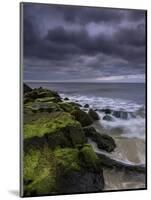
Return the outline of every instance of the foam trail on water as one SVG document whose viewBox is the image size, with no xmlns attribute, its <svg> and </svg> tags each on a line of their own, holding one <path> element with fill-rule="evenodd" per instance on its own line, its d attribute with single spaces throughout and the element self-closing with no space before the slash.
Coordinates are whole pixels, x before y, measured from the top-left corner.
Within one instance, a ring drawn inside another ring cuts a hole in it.
<svg viewBox="0 0 151 200">
<path fill-rule="evenodd" d="M 145 110 L 144 105 L 140 104 L 136 104 L 135 102 L 128 100 L 99 97 L 90 96 L 72 95 L 68 95 L 71 101 L 77 101 L 82 105 L 89 104 L 91 108 L 96 109 L 98 113 L 100 116 L 100 122 L 101 124 L 104 128 L 105 129 L 110 132 L 113 128 L 118 128 L 122 129 L 122 135 L 123 137 L 136 138 L 140 138 L 145 139 Z M 109 108 L 113 110 L 117 111 L 121 110 L 126 112 L 131 112 L 135 117 L 135 118 L 129 113 L 128 114 L 128 119 L 126 120 L 118 118 L 117 118 L 112 115 L 113 121 L 108 121 L 102 120 L 105 114 L 104 112 L 98 111 L 104 108 Z M 62 98 L 63 97 L 67 96 L 64 94 L 62 94 Z"/>
</svg>

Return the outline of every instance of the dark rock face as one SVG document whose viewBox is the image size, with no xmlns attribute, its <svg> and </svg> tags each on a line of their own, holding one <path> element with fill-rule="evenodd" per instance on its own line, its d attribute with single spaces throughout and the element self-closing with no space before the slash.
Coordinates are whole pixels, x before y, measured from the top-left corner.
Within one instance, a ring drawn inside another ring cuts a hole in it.
<svg viewBox="0 0 151 200">
<path fill-rule="evenodd" d="M 82 171 L 72 171 L 65 174 L 59 178 L 58 183 L 58 187 L 60 192 L 63 193 L 80 193 L 91 192 L 95 192 L 102 191 L 104 187 L 103 171 L 102 170 L 98 173 L 99 172 L 92 172 L 84 170 Z"/>
<path fill-rule="evenodd" d="M 100 111 L 105 113 L 106 114 L 111 114 L 112 112 L 112 110 L 107 108 L 105 109 L 101 109 Z"/>
<path fill-rule="evenodd" d="M 124 169 L 126 171 L 131 171 L 135 172 L 144 173 L 146 172 L 146 169 L 144 165 L 139 164 L 133 165 L 134 164 L 129 164 L 116 160 L 113 159 L 108 157 L 108 156 L 105 155 L 100 153 L 97 153 L 98 157 L 100 158 L 100 162 L 102 166 L 113 169 L 114 168 L 120 169 Z"/>
<path fill-rule="evenodd" d="M 112 152 L 115 148 L 116 146 L 115 142 L 112 137 L 107 135 L 98 133 L 93 127 L 87 127 L 89 128 L 84 128 L 84 131 L 87 137 L 91 138 L 95 143 L 96 141 L 96 143 L 98 147 L 99 148 L 108 152 Z"/>
<path fill-rule="evenodd" d="M 89 108 L 89 104 L 85 104 L 84 107 L 85 108 Z"/>
<path fill-rule="evenodd" d="M 109 121 L 113 121 L 115 120 L 111 117 L 113 116 L 107 115 L 106 114 L 103 118 L 103 120 Z"/>
<path fill-rule="evenodd" d="M 88 113 L 93 120 L 99 120 L 100 118 L 96 111 L 95 111 L 92 109 L 90 109 Z"/>
<path fill-rule="evenodd" d="M 115 116 L 117 118 L 126 119 L 124 120 L 128 119 L 128 113 L 124 111 L 113 111 L 113 116 Z"/>
<path fill-rule="evenodd" d="M 24 94 L 28 92 L 31 92 L 32 90 L 28 85 L 24 83 L 23 86 L 23 90 Z"/>
<path fill-rule="evenodd" d="M 63 99 L 67 101 L 70 99 L 66 97 Z"/>
<path fill-rule="evenodd" d="M 36 88 L 26 93 L 25 92 L 24 99 L 24 103 L 26 103 L 34 100 L 38 98 L 53 97 L 54 97 L 59 101 L 61 101 L 61 98 L 57 92 L 48 90 L 49 89 L 44 89 L 40 87 L 41 88 Z"/>
<path fill-rule="evenodd" d="M 71 115 L 73 115 L 77 121 L 79 121 L 83 127 L 86 126 L 91 125 L 93 122 L 90 116 L 85 112 L 81 110 L 76 110 L 72 112 L 71 111 Z"/>
</svg>

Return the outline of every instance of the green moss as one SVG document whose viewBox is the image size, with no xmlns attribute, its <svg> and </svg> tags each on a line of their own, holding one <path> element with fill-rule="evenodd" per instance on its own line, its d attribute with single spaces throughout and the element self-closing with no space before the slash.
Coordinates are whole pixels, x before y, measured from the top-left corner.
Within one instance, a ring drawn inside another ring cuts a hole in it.
<svg viewBox="0 0 151 200">
<path fill-rule="evenodd" d="M 66 148 L 60 149 L 60 148 L 56 150 L 55 151 L 56 163 L 56 164 L 61 167 L 59 168 L 66 170 L 64 171 L 76 170 L 80 170 L 79 159 L 78 155 L 79 153 L 78 149 Z"/>
<path fill-rule="evenodd" d="M 79 126 L 79 123 L 72 118 L 70 114 L 64 112 L 60 112 L 60 113 L 55 114 L 45 118 L 41 118 L 30 123 L 24 125 L 24 139 L 30 138 L 36 136 L 41 137 L 45 135 L 45 134 L 49 134 L 55 132 L 61 128 L 71 125 L 72 126 Z"/>
<path fill-rule="evenodd" d="M 68 185 L 68 179 L 70 176 L 73 180 L 69 180 L 74 188 L 74 183 L 78 184 L 80 180 L 79 181 L 79 177 L 82 178 L 83 171 L 86 174 L 91 172 L 95 174 L 96 172 L 100 173 L 100 169 L 102 169 L 98 167 L 98 158 L 90 145 L 85 144 L 78 148 L 56 148 L 55 150 L 51 150 L 50 148 L 45 145 L 43 149 L 37 150 L 32 149 L 24 155 L 24 196 L 30 196 L 47 195 L 61 193 L 63 186 L 64 188 L 64 183 Z M 69 191 L 66 188 L 65 191 Z"/>
<path fill-rule="evenodd" d="M 56 191 L 56 186 L 55 182 L 56 174 L 56 169 L 54 159 L 54 155 L 52 151 L 46 147 L 44 149 L 40 151 L 36 150 L 30 150 L 30 152 L 24 156 L 24 188 L 25 196 L 29 196 L 36 195 L 34 196 L 41 195 L 50 194 L 52 191 L 52 193 Z"/>
<path fill-rule="evenodd" d="M 24 94 L 24 102 L 33 102 L 35 99 L 49 97 L 53 97 L 57 99 L 58 101 L 61 100 L 61 99 L 58 93 L 57 92 L 42 88 L 36 88 L 31 91 Z"/>
<path fill-rule="evenodd" d="M 51 102 L 38 102 L 37 100 L 34 102 L 29 102 L 24 105 L 25 112 L 26 110 L 30 111 L 30 113 L 46 112 L 50 112 L 48 113 L 59 111 L 63 111 L 59 106 L 57 103 Z"/>
<path fill-rule="evenodd" d="M 52 102 L 57 103 L 59 100 L 57 98 L 53 97 L 42 97 L 44 98 L 39 98 L 34 101 L 39 102 Z"/>
<path fill-rule="evenodd" d="M 59 108 L 61 108 L 66 112 L 67 112 L 71 113 L 75 108 L 75 106 L 69 103 L 63 102 L 61 102 L 57 104 L 61 107 Z"/>
<path fill-rule="evenodd" d="M 78 122 L 79 121 L 83 127 L 86 126 L 91 125 L 93 122 L 90 116 L 85 112 L 79 109 L 80 110 L 75 110 L 71 112 L 71 116 L 72 114 Z"/>
<path fill-rule="evenodd" d="M 88 144 L 86 144 L 81 148 L 80 153 L 80 154 L 82 161 L 82 166 L 83 164 L 87 167 L 94 168 L 96 169 L 98 167 L 99 159 L 98 157 L 92 148 L 92 146 Z"/>
</svg>

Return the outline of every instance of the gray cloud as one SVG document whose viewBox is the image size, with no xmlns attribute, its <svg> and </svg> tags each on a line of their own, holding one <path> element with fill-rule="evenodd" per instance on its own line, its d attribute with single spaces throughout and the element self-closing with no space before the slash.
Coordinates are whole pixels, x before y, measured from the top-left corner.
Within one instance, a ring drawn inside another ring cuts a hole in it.
<svg viewBox="0 0 151 200">
<path fill-rule="evenodd" d="M 145 20 L 145 11 L 139 10 L 124 10 L 116 9 L 94 8 L 90 8 L 67 6 L 69 7 L 61 6 L 25 3 L 24 6 L 24 78 L 27 79 L 57 80 L 92 78 L 115 75 L 140 74 L 144 74 L 145 68 Z M 93 30 L 89 28 L 93 26 Z"/>
</svg>

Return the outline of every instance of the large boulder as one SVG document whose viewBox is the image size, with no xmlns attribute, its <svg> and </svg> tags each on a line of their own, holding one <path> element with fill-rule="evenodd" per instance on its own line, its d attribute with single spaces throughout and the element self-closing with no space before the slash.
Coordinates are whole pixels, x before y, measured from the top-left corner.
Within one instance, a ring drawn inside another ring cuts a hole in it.
<svg viewBox="0 0 151 200">
<path fill-rule="evenodd" d="M 94 109 L 89 109 L 89 112 L 88 113 L 93 120 L 99 120 L 100 118 L 96 111 L 92 110 Z"/>
<path fill-rule="evenodd" d="M 62 110 L 63 109 L 65 112 L 68 112 L 70 113 L 74 110 L 79 108 L 75 105 L 73 105 L 69 102 L 59 102 L 58 104 Z"/>
<path fill-rule="evenodd" d="M 89 104 L 85 104 L 84 107 L 85 108 L 89 108 Z"/>
<path fill-rule="evenodd" d="M 46 146 L 41 149 L 30 149 L 29 152 L 24 154 L 24 196 L 36 196 L 43 195 L 60 194 L 86 192 L 96 192 L 101 191 L 104 187 L 104 180 L 99 158 L 95 153 L 90 145 L 84 145 L 79 148 L 57 148 L 53 150 Z"/>
<path fill-rule="evenodd" d="M 102 119 L 106 121 L 114 121 L 113 117 L 112 116 L 107 114 L 108 115 L 105 115 Z"/>
<path fill-rule="evenodd" d="M 56 98 L 56 99 L 58 102 L 61 101 L 61 98 L 57 92 L 46 89 L 39 87 L 41 88 L 36 88 L 31 91 L 24 94 L 24 103 L 30 102 L 35 100 L 35 99 L 48 97 L 52 97 Z"/>
<path fill-rule="evenodd" d="M 102 191 L 104 187 L 104 183 L 103 172 L 101 167 L 99 158 L 93 150 L 91 146 L 91 145 L 86 144 L 81 147 L 78 151 L 76 150 L 77 155 L 75 155 L 69 159 L 70 163 L 68 170 L 67 169 L 67 164 L 64 169 L 62 166 L 61 170 L 61 174 L 62 174 L 58 179 L 58 186 L 61 193 L 77 193 L 81 192 L 81 193 Z M 65 163 L 66 157 L 61 154 L 59 157 L 65 165 Z M 69 157 L 71 153 L 67 152 L 66 151 L 66 156 Z M 59 153 L 63 150 L 58 150 L 60 151 Z"/>
<path fill-rule="evenodd" d="M 76 120 L 80 122 L 83 127 L 86 126 L 91 125 L 93 122 L 92 118 L 85 112 L 79 109 L 80 110 L 75 110 L 71 112 L 71 115 L 75 117 Z"/>
<path fill-rule="evenodd" d="M 108 152 L 112 152 L 114 150 L 116 146 L 115 142 L 111 136 L 105 134 L 101 134 L 96 131 L 94 127 L 87 127 L 83 129 L 85 133 L 86 136 L 88 137 L 97 144 L 98 148 L 104 150 Z"/>
<path fill-rule="evenodd" d="M 73 118 L 69 113 L 61 112 L 56 112 L 58 113 L 53 113 L 46 117 L 42 117 L 28 123 L 24 125 L 24 139 L 25 149 L 28 149 L 29 145 L 33 147 L 40 143 L 41 144 L 45 144 L 45 142 L 47 142 L 51 148 L 55 148 L 57 146 L 63 147 L 68 146 L 76 146 L 76 145 L 85 143 L 87 140 L 81 126 L 79 122 L 74 119 Z"/>
<path fill-rule="evenodd" d="M 128 119 L 128 112 L 124 111 L 113 111 L 113 116 L 117 117 L 115 118 L 120 118 L 125 120 Z"/>
<path fill-rule="evenodd" d="M 105 113 L 106 114 L 111 114 L 112 112 L 112 110 L 108 108 L 103 108 L 105 109 L 100 109 L 100 111 Z"/>
<path fill-rule="evenodd" d="M 25 114 L 26 113 L 30 114 L 31 113 L 46 112 L 50 113 L 58 111 L 63 111 L 59 106 L 58 104 L 50 101 L 51 102 L 44 102 L 34 101 L 36 102 L 31 102 L 26 104 L 24 107 Z"/>
</svg>

